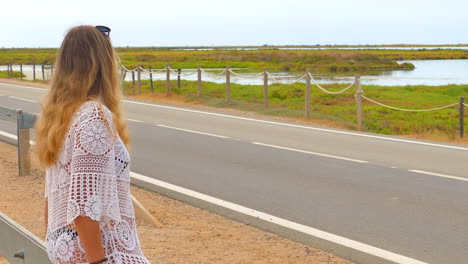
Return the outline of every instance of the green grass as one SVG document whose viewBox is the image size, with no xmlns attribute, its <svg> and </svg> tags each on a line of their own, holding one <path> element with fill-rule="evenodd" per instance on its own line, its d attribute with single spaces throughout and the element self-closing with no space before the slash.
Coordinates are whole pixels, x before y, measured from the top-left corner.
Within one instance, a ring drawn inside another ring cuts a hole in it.
<svg viewBox="0 0 468 264">
<path fill-rule="evenodd" d="M 410 70 L 415 67 L 411 64 L 398 64 L 395 60 L 436 59 L 468 59 L 468 50 L 429 50 L 425 49 L 417 50 L 342 50 L 335 49 L 329 50 L 279 50 L 274 47 L 257 50 L 211 50 L 207 51 L 199 50 L 194 51 L 172 50 L 157 48 L 120 48 L 116 49 L 124 65 L 129 68 L 133 68 L 140 64 L 145 67 L 162 68 L 169 64 L 174 68 L 194 68 L 198 65 L 207 68 L 221 68 L 227 65 L 237 68 L 245 68 L 251 71 L 258 71 L 267 68 L 273 72 L 303 72 L 307 68 L 311 68 L 313 72 L 322 73 L 365 73 L 373 71 L 392 70 Z M 0 64 L 12 63 L 39 64 L 53 64 L 59 49 L 0 49 Z"/>
<path fill-rule="evenodd" d="M 8 72 L 6 71 L 0 71 L 0 78 L 8 78 Z M 21 76 L 21 72 L 17 71 L 12 71 L 13 75 L 13 78 L 20 78 Z M 23 73 L 23 77 L 27 77 L 24 75 Z"/>
<path fill-rule="evenodd" d="M 225 99 L 225 84 L 203 82 L 202 97 L 197 97 L 197 82 L 191 81 L 182 81 L 181 88 L 177 88 L 177 81 L 171 81 L 171 92 L 185 97 L 187 101 L 197 101 L 209 106 L 224 108 L 232 108 L 276 116 L 299 118 L 304 116 L 305 84 L 293 84 L 289 85 L 277 84 L 269 85 L 269 97 L 270 107 L 266 108 L 263 105 L 263 86 L 257 85 L 251 85 L 231 84 L 231 102 L 227 103 Z M 458 107 L 428 112 L 403 112 L 386 108 L 364 101 L 363 106 L 363 122 L 365 131 L 395 135 L 425 135 L 436 134 L 451 139 L 456 139 L 458 131 Z M 427 109 L 451 104 L 459 101 L 459 97 L 468 95 L 468 85 L 426 86 L 405 86 L 399 87 L 387 86 L 363 85 L 364 95 L 370 98 L 392 106 L 410 109 Z M 340 123 L 351 129 L 356 128 L 356 106 L 353 88 L 340 95 L 328 95 L 314 87 L 312 89 L 311 118 L 329 120 Z M 165 81 L 154 81 L 155 93 L 165 94 Z M 132 88 L 132 82 L 126 82 L 124 86 L 124 93 L 128 95 L 136 95 L 136 88 Z M 142 81 L 142 94 L 150 94 L 149 81 Z M 344 84 L 324 85 L 331 90 L 338 90 L 345 86 Z"/>
</svg>

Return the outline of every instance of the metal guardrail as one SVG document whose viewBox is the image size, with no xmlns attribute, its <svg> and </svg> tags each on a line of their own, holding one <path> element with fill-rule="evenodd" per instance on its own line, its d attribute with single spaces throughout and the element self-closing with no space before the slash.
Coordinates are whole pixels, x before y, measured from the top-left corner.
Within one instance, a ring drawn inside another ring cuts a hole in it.
<svg viewBox="0 0 468 264">
<path fill-rule="evenodd" d="M 45 245 L 43 241 L 1 212 L 0 213 L 0 255 L 3 255 L 11 264 L 50 264 Z M 30 148 L 30 131 L 34 126 L 37 116 L 34 114 L 24 112 L 20 109 L 14 109 L 0 106 L 0 120 L 4 120 L 12 123 L 16 122 L 17 126 L 18 166 L 20 176 L 30 175 L 30 160 L 29 156 Z"/>
<path fill-rule="evenodd" d="M 51 263 L 47 254 L 45 242 L 40 239 L 0 211 L 0 255 L 3 255 L 11 264 L 49 264 Z"/>
</svg>

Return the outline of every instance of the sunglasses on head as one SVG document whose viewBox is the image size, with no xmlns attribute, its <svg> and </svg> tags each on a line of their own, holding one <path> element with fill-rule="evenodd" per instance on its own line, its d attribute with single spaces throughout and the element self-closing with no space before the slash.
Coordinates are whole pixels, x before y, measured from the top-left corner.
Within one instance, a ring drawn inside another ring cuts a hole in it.
<svg viewBox="0 0 468 264">
<path fill-rule="evenodd" d="M 100 26 L 95 26 L 95 28 L 102 32 L 104 34 L 108 36 L 110 35 L 110 33 L 111 29 L 109 27 L 98 25 Z"/>
</svg>

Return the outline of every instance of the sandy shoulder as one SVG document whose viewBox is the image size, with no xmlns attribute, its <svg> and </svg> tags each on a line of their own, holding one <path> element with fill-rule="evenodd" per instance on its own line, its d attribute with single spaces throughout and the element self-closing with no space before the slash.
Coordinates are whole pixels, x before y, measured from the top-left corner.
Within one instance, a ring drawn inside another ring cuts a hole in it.
<svg viewBox="0 0 468 264">
<path fill-rule="evenodd" d="M 138 232 L 144 253 L 151 262 L 164 264 L 175 263 L 276 263 L 280 264 L 293 263 L 323 264 L 327 263 L 342 264 L 352 263 L 320 250 L 297 243 L 247 225 L 230 220 L 226 218 L 172 199 L 132 186 L 132 193 L 165 227 L 158 229 L 138 220 Z M 32 176 L 24 177 L 17 176 L 16 147 L 0 142 L 0 198 L 0 210 L 42 239 L 45 239 L 44 220 L 44 179 L 43 172 L 34 168 Z M 0 257 L 0 264 L 8 263 Z"/>
</svg>

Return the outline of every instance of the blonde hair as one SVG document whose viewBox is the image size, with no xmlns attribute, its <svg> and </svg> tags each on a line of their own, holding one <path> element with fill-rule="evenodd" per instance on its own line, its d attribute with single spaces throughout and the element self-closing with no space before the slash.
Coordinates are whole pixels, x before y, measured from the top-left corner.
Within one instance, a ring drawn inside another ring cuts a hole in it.
<svg viewBox="0 0 468 264">
<path fill-rule="evenodd" d="M 85 101 L 92 99 L 100 101 L 112 112 L 112 119 L 117 132 L 126 146 L 129 147 L 129 135 L 124 117 L 121 109 L 122 95 L 119 83 L 118 58 L 109 37 L 92 26 L 78 26 L 69 30 L 62 43 L 56 62 L 56 66 L 52 79 L 51 86 L 41 104 L 41 114 L 35 126 L 36 134 L 36 149 L 35 154 L 40 166 L 44 168 L 53 166 L 56 162 L 63 143 L 65 135 L 70 125 L 73 115 Z"/>
</svg>

